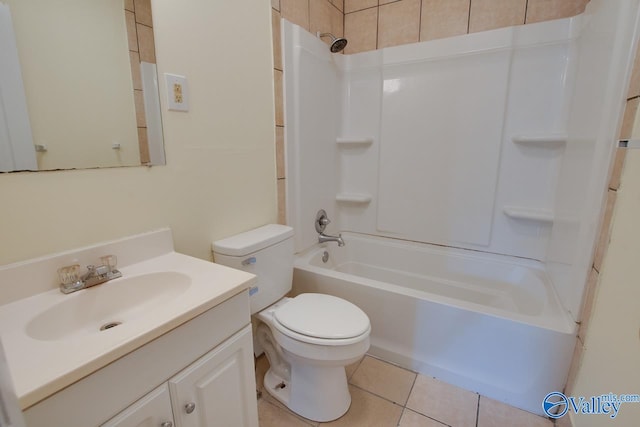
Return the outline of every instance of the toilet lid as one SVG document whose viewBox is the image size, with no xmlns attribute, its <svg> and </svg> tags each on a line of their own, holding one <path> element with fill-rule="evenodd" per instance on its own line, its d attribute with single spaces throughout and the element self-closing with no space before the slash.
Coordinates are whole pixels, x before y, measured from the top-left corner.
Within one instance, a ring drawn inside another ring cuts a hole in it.
<svg viewBox="0 0 640 427">
<path fill-rule="evenodd" d="M 327 339 L 343 339 L 356 337 L 363 334 L 369 330 L 370 324 L 368 316 L 359 308 L 353 304 L 340 298 L 329 295 L 308 293 L 297 296 L 276 310 L 274 316 L 278 323 L 290 330 L 311 337 Z"/>
</svg>

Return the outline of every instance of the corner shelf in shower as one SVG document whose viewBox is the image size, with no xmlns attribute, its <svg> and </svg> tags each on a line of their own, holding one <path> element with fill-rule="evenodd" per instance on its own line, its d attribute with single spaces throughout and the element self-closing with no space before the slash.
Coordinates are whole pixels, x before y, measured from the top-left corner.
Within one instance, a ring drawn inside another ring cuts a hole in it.
<svg viewBox="0 0 640 427">
<path fill-rule="evenodd" d="M 548 134 L 526 135 L 516 135 L 512 136 L 512 141 L 517 144 L 553 148 L 558 147 L 566 143 L 568 138 L 566 134 L 561 134 Z"/>
<path fill-rule="evenodd" d="M 340 146 L 346 147 L 367 146 L 371 145 L 373 142 L 373 137 L 336 137 L 336 143 Z"/>
<path fill-rule="evenodd" d="M 360 204 L 367 204 L 371 202 L 372 198 L 371 194 L 363 193 L 337 193 L 336 196 L 336 201 L 338 202 Z"/>
<path fill-rule="evenodd" d="M 539 209 L 516 206 L 504 206 L 503 209 L 504 214 L 513 219 L 522 220 L 526 220 L 542 222 L 548 223 L 553 222 L 554 218 L 554 214 L 550 210 L 544 209 Z"/>
</svg>

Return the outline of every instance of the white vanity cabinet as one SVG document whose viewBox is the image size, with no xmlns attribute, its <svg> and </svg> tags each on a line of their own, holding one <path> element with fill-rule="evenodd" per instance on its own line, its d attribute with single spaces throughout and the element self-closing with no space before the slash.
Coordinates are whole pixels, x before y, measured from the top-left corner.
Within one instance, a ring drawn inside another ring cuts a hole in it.
<svg viewBox="0 0 640 427">
<path fill-rule="evenodd" d="M 177 427 L 257 427 L 257 414 L 251 331 L 250 325 L 219 347 L 206 355 L 169 381 L 169 387 L 172 400 L 173 411 Z"/>
<path fill-rule="evenodd" d="M 103 425 L 102 427 L 174 427 L 172 409 L 168 386 L 165 383 L 135 403 L 118 415 Z"/>
<path fill-rule="evenodd" d="M 24 411 L 28 427 L 98 427 L 258 427 L 248 289 L 236 295 L 104 367 Z"/>
<path fill-rule="evenodd" d="M 251 328 L 248 326 L 175 376 L 106 423 L 101 427 L 257 427 L 255 389 L 255 382 L 250 380 L 253 376 L 253 362 Z"/>
</svg>

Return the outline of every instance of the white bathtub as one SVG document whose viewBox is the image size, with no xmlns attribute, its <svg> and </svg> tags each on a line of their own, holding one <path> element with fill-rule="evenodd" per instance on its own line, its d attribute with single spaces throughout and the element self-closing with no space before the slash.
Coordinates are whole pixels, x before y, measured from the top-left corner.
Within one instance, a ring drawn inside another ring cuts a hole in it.
<svg viewBox="0 0 640 427">
<path fill-rule="evenodd" d="M 542 414 L 541 402 L 547 393 L 562 390 L 565 384 L 575 342 L 576 326 L 562 307 L 540 263 L 529 260 L 343 232 L 346 245 L 340 249 L 335 243 L 319 245 L 295 257 L 294 293 L 317 292 L 339 296 L 356 304 L 369 315 L 372 325 L 370 353 L 399 365 L 532 412 Z M 325 264 L 321 258 L 326 250 L 330 259 Z"/>
</svg>

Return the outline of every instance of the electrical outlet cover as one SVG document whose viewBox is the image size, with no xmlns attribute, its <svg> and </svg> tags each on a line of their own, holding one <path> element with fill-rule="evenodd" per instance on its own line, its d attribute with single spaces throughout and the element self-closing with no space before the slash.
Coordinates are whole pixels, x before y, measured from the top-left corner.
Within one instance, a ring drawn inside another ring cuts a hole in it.
<svg viewBox="0 0 640 427">
<path fill-rule="evenodd" d="M 166 86 L 167 90 L 168 109 L 174 111 L 188 111 L 188 93 L 187 80 L 185 76 L 183 76 L 165 73 Z"/>
</svg>

